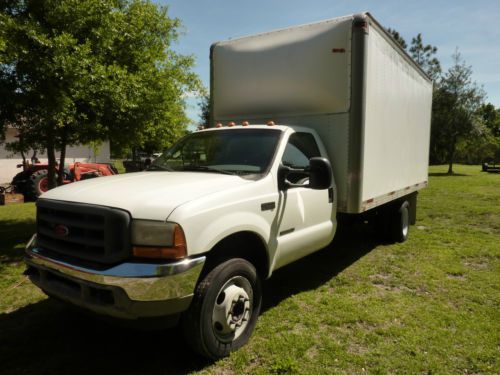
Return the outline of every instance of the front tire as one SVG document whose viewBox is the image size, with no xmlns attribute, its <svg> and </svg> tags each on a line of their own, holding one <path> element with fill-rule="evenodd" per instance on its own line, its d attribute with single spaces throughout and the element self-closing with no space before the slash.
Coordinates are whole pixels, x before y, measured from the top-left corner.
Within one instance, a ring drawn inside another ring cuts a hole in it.
<svg viewBox="0 0 500 375">
<path fill-rule="evenodd" d="M 219 359 L 238 349 L 247 343 L 255 327 L 261 306 L 261 284 L 254 265 L 243 259 L 237 258 L 223 262 L 209 272 L 198 284 L 190 308 L 182 318 L 182 327 L 185 339 L 190 346 L 201 355 L 213 359 Z"/>
</svg>

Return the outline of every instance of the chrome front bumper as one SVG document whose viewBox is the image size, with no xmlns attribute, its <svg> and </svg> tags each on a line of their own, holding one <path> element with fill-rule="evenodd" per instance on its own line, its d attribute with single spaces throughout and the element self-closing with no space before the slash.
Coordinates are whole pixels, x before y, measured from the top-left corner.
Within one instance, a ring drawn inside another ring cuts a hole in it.
<svg viewBox="0 0 500 375">
<path fill-rule="evenodd" d="M 36 242 L 34 238 L 26 245 L 25 260 L 28 266 L 27 272 L 32 282 L 48 294 L 100 313 L 123 318 L 134 318 L 175 314 L 188 308 L 205 261 L 205 256 L 169 263 L 162 264 L 140 263 L 124 263 L 102 270 L 87 268 L 49 257 L 43 249 L 36 247 Z"/>
</svg>

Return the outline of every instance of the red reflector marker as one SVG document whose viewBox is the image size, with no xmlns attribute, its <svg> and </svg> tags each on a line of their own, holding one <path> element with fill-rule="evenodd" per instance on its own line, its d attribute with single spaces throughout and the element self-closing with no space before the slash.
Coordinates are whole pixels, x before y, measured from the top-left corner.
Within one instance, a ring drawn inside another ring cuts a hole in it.
<svg viewBox="0 0 500 375">
<path fill-rule="evenodd" d="M 354 25 L 355 27 L 364 29 L 368 29 L 368 23 L 365 21 L 357 21 L 359 22 L 355 22 Z"/>
</svg>

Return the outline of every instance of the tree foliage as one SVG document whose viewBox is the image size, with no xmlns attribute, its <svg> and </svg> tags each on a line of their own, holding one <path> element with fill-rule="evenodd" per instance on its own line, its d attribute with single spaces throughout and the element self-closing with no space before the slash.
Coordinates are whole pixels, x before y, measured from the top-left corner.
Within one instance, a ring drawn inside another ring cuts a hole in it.
<svg viewBox="0 0 500 375">
<path fill-rule="evenodd" d="M 498 163 L 500 160 L 500 109 L 496 109 L 491 103 L 481 105 L 477 113 L 479 119 L 480 135 L 473 137 L 465 137 L 457 146 L 457 152 L 456 159 L 467 164 L 477 164 L 485 162 L 489 163 L 494 162 Z"/>
<path fill-rule="evenodd" d="M 496 137 L 500 137 L 500 109 L 496 109 L 493 104 L 489 103 L 487 104 L 483 104 L 480 108 L 478 112 L 484 122 L 485 127 L 486 127 L 492 136 Z"/>
<path fill-rule="evenodd" d="M 431 44 L 424 45 L 420 32 L 416 37 L 412 38 L 411 44 L 408 50 L 412 57 L 429 76 L 430 78 L 434 80 L 438 79 L 441 73 L 441 68 L 440 63 L 436 56 L 437 52 L 437 47 L 430 45 Z"/>
<path fill-rule="evenodd" d="M 394 29 L 390 28 L 387 28 L 387 30 L 398 44 L 404 49 L 406 50 L 407 48 L 407 44 L 405 40 L 399 33 L 399 32 Z"/>
<path fill-rule="evenodd" d="M 432 142 L 431 149 L 445 157 L 449 165 L 448 173 L 453 174 L 453 164 L 456 159 L 457 144 L 484 135 L 484 123 L 479 115 L 479 110 L 484 101 L 485 91 L 472 80 L 472 68 L 465 63 L 457 49 L 453 55 L 453 64 L 439 81 L 434 94 L 434 105 L 432 117 Z"/>
<path fill-rule="evenodd" d="M 201 112 L 200 117 L 202 127 L 203 126 L 208 127 L 211 125 L 210 112 L 210 97 L 207 93 L 207 95 L 202 96 L 198 106 Z"/>
<path fill-rule="evenodd" d="M 0 127 L 11 125 L 18 129 L 25 142 L 41 143 L 47 151 L 51 171 L 55 166 L 55 149 L 61 150 L 61 164 L 64 164 L 64 151 L 67 145 L 100 141 L 110 139 L 114 146 L 120 148 L 154 142 L 160 148 L 182 133 L 188 121 L 184 112 L 185 106 L 182 94 L 188 90 L 197 90 L 201 84 L 192 71 L 193 58 L 174 53 L 170 46 L 179 36 L 180 20 L 168 16 L 166 7 L 160 7 L 146 0 L 12 0 L 0 2 L 0 116 Z"/>
<path fill-rule="evenodd" d="M 387 30 L 399 45 L 410 54 L 413 59 L 432 80 L 435 81 L 439 78 L 442 72 L 440 63 L 436 56 L 438 48 L 429 44 L 424 44 L 421 33 L 417 34 L 417 36 L 412 39 L 409 47 L 404 39 L 399 32 L 391 28 L 387 28 Z"/>
</svg>

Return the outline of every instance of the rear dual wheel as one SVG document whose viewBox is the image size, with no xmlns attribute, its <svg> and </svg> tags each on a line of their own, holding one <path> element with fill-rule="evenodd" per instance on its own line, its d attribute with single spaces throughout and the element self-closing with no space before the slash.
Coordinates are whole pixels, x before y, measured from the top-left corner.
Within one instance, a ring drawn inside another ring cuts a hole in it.
<svg viewBox="0 0 500 375">
<path fill-rule="evenodd" d="M 407 240 L 409 235 L 410 217 L 410 203 L 406 200 L 405 200 L 392 203 L 380 209 L 376 218 L 375 228 L 378 234 L 383 240 L 391 242 L 403 242 Z"/>
<path fill-rule="evenodd" d="M 250 337 L 256 324 L 261 306 L 261 283 L 254 266 L 246 260 L 237 258 L 223 262 L 209 272 L 198 285 L 190 308 L 183 317 L 182 326 L 185 339 L 194 350 L 206 357 L 216 359 L 227 356 L 230 352 L 236 350 L 246 344 Z"/>
<path fill-rule="evenodd" d="M 403 242 L 408 239 L 409 231 L 409 202 L 405 200 L 399 204 L 394 207 L 391 216 L 389 224 L 389 238 L 395 242 Z"/>
</svg>

